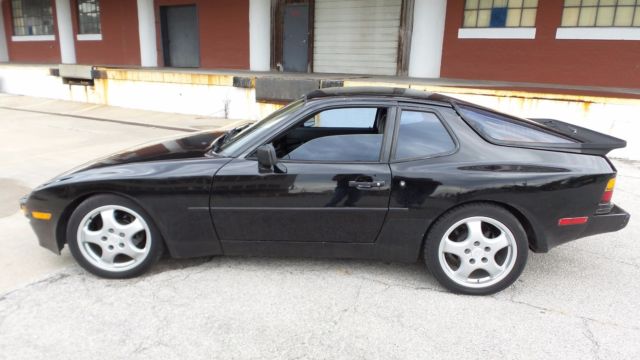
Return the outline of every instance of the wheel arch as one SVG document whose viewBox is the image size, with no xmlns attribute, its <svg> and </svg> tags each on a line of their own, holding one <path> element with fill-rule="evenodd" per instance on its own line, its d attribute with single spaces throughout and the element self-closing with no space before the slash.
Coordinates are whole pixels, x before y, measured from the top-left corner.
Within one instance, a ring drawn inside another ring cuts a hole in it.
<svg viewBox="0 0 640 360">
<path fill-rule="evenodd" d="M 66 237 L 67 227 L 71 216 L 78 206 L 88 199 L 95 196 L 102 195 L 113 195 L 123 197 L 133 202 L 144 210 L 148 214 L 150 213 L 143 204 L 142 204 L 135 198 L 123 193 L 115 191 L 93 191 L 95 192 L 86 193 L 77 197 L 68 204 L 64 209 L 61 214 L 55 230 L 56 242 L 59 250 L 61 250 L 67 242 Z M 162 242 L 166 250 L 166 241 L 161 229 L 156 224 L 154 219 L 152 217 L 147 221 L 152 221 L 154 226 L 160 234 Z"/>
<path fill-rule="evenodd" d="M 546 248 L 542 242 L 542 237 L 536 230 L 530 219 L 519 209 L 513 205 L 498 201 L 490 200 L 473 200 L 454 205 L 444 211 L 430 223 L 425 232 L 419 254 L 423 253 L 426 240 L 429 233 L 438 220 L 448 213 L 460 207 L 476 204 L 487 204 L 500 207 L 511 213 L 519 222 L 525 231 L 530 249 L 535 252 L 544 252 Z"/>
</svg>

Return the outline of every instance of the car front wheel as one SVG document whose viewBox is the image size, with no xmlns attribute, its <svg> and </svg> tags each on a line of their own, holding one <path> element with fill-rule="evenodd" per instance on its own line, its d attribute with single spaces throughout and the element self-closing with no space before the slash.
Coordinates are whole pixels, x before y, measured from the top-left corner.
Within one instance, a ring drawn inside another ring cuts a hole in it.
<svg viewBox="0 0 640 360">
<path fill-rule="evenodd" d="M 443 215 L 430 230 L 425 243 L 424 255 L 428 268 L 442 285 L 455 292 L 476 295 L 483 295 L 495 293 L 509 286 L 519 277 L 525 266 L 528 253 L 528 243 L 526 233 L 518 220 L 506 209 L 490 204 L 472 204 L 459 207 Z"/>
<path fill-rule="evenodd" d="M 70 218 L 67 230 L 67 241 L 71 252 L 76 261 L 84 268 L 95 275 L 107 278 L 127 278 L 139 275 L 147 270 L 158 260 L 163 250 L 162 240 L 151 220 L 142 208 L 129 199 L 113 195 L 98 195 L 88 199 L 78 206 Z"/>
</svg>

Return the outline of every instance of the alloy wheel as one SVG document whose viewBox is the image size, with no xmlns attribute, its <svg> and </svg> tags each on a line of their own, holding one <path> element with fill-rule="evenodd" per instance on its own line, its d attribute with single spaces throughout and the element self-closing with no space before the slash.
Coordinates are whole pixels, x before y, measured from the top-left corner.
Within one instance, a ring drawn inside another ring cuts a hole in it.
<svg viewBox="0 0 640 360">
<path fill-rule="evenodd" d="M 77 236 L 78 246 L 83 257 L 93 265 L 103 270 L 113 272 L 120 272 L 130 270 L 145 260 L 149 254 L 151 246 L 151 232 L 148 225 L 142 216 L 127 207 L 115 205 L 108 205 L 96 208 L 85 215 L 78 227 Z"/>
<path fill-rule="evenodd" d="M 489 287 L 505 278 L 512 270 L 516 261 L 517 247 L 513 234 L 503 223 L 488 217 L 470 217 L 461 220 L 452 225 L 445 233 L 440 242 L 438 256 L 440 264 L 446 275 L 455 282 L 466 287 L 479 288 Z"/>
</svg>

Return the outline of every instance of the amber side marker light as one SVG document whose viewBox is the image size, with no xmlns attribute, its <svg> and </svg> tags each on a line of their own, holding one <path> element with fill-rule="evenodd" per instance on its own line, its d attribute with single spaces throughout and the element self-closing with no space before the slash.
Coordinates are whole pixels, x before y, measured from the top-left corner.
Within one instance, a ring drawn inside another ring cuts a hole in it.
<svg viewBox="0 0 640 360">
<path fill-rule="evenodd" d="M 612 197 L 613 195 L 613 191 L 615 186 L 616 180 L 615 178 L 611 178 L 608 182 L 604 192 L 601 198 L 601 203 L 605 204 L 611 202 Z"/>
<path fill-rule="evenodd" d="M 50 220 L 52 216 L 52 214 L 51 213 L 35 211 L 32 211 L 31 214 L 34 219 L 45 220 Z"/>
<path fill-rule="evenodd" d="M 559 219 L 558 223 L 558 227 L 559 226 L 578 225 L 587 223 L 588 219 L 588 217 L 575 217 L 573 218 L 563 218 Z"/>
</svg>

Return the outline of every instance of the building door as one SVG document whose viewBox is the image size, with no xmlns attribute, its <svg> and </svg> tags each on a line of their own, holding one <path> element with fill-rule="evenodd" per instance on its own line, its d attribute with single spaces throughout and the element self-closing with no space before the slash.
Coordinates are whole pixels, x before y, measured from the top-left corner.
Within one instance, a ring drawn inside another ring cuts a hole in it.
<svg viewBox="0 0 640 360">
<path fill-rule="evenodd" d="M 200 49 L 197 10 L 196 5 L 189 5 L 187 6 L 163 6 L 160 8 L 161 16 L 161 25 L 164 61 L 165 66 L 176 67 L 200 67 Z"/>
<path fill-rule="evenodd" d="M 340 1 L 326 0 L 315 0 L 314 19 L 314 40 L 313 71 L 321 73 L 338 73 L 384 75 L 397 75 L 398 52 L 402 17 L 403 0 L 344 0 Z"/>
<path fill-rule="evenodd" d="M 294 72 L 307 72 L 309 44 L 309 4 L 305 3 L 300 3 L 296 4 L 286 4 L 284 10 L 283 35 L 283 70 Z"/>
</svg>

